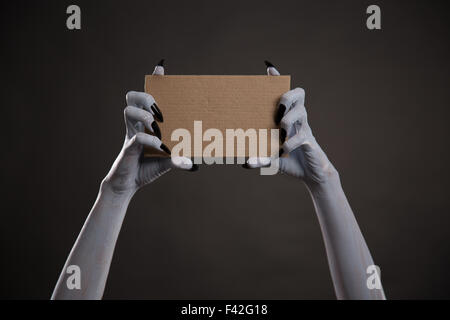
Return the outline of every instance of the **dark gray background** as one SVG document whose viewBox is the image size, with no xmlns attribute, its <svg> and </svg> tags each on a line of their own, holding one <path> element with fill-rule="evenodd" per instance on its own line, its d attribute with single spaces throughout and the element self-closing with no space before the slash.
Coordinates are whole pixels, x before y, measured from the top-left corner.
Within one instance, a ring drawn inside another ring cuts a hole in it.
<svg viewBox="0 0 450 320">
<path fill-rule="evenodd" d="M 2 193 L 0 298 L 49 298 L 65 260 L 96 197 L 100 183 L 121 148 L 124 136 L 123 111 L 127 90 L 143 90 L 144 75 L 151 73 L 157 60 L 166 57 L 168 74 L 264 74 L 264 59 L 272 61 L 283 74 L 292 74 L 292 85 L 306 89 L 306 104 L 314 134 L 341 175 L 342 183 L 376 263 L 380 266 L 387 298 L 448 298 L 450 256 L 448 117 L 449 113 L 449 32 L 448 11 L 444 1 L 181 1 L 127 1 L 74 1 L 82 10 L 82 31 L 67 31 L 65 9 L 72 1 L 1 1 L 2 122 L 3 146 L 1 171 Z M 198 173 L 171 172 L 137 193 L 131 203 L 117 245 L 104 298 L 257 298 L 272 299 L 335 298 L 320 231 L 309 195 L 301 182 L 286 176 L 264 176 L 233 166 L 202 166 Z M 382 8 L 382 31 L 370 31 L 365 27 L 367 5 L 376 3 Z"/>
</svg>

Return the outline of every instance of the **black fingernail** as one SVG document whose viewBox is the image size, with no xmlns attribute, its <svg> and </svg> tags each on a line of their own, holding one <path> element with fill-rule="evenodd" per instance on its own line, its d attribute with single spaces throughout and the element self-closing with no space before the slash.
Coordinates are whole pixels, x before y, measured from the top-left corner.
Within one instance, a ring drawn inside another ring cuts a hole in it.
<svg viewBox="0 0 450 320">
<path fill-rule="evenodd" d="M 199 166 L 197 164 L 193 164 L 192 168 L 188 171 L 192 172 L 197 171 L 199 170 Z"/>
<path fill-rule="evenodd" d="M 275 121 L 277 125 L 281 122 L 281 120 L 283 117 L 286 110 L 286 106 L 284 104 L 280 104 L 276 115 L 275 117 Z"/>
<path fill-rule="evenodd" d="M 171 153 L 170 149 L 164 144 L 162 143 L 160 146 L 161 149 L 170 155 Z"/>
<path fill-rule="evenodd" d="M 153 105 L 161 117 L 161 119 L 163 119 L 163 115 L 161 111 L 156 103 L 156 101 Z M 160 121 L 163 122 L 163 120 Z"/>
<path fill-rule="evenodd" d="M 283 128 L 281 128 L 280 131 L 280 139 L 281 143 L 284 143 L 285 139 L 286 139 L 287 133 L 285 129 Z"/>
<path fill-rule="evenodd" d="M 284 151 L 282 147 L 279 151 L 279 157 L 281 157 L 284 153 Z"/>
<path fill-rule="evenodd" d="M 154 133 L 160 140 L 161 138 L 161 132 L 159 127 L 157 123 L 154 121 L 151 125 L 154 131 Z"/>
<path fill-rule="evenodd" d="M 275 68 L 275 66 L 270 62 L 266 60 L 264 61 L 267 67 L 267 68 L 271 67 Z"/>
<path fill-rule="evenodd" d="M 163 67 L 165 59 L 161 59 L 159 63 L 156 65 L 159 66 Z"/>
<path fill-rule="evenodd" d="M 242 168 L 247 169 L 251 169 L 251 167 L 247 164 L 249 163 L 246 163 L 242 165 Z"/>
<path fill-rule="evenodd" d="M 160 111 L 159 112 L 159 107 L 158 110 L 156 104 L 154 104 L 150 107 L 153 112 L 155 117 L 158 121 L 163 122 L 163 117 Z"/>
</svg>

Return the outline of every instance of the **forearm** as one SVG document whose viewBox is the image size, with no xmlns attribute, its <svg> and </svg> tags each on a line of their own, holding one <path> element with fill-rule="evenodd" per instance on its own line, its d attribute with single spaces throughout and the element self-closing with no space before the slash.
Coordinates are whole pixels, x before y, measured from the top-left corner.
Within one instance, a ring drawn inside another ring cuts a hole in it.
<svg viewBox="0 0 450 320">
<path fill-rule="evenodd" d="M 326 182 L 319 184 L 312 184 L 308 185 L 314 204 L 324 239 L 330 269 L 336 293 L 338 299 L 385 299 L 383 289 L 369 289 L 367 285 L 367 267 L 374 264 L 368 248 L 349 204 L 342 188 L 337 171 Z"/>
<path fill-rule="evenodd" d="M 102 183 L 98 197 L 71 251 L 62 271 L 52 296 L 52 299 L 101 299 L 103 294 L 112 258 L 115 246 L 128 205 L 133 195 L 130 191 L 119 195 L 113 192 L 106 183 Z M 67 283 L 71 274 L 67 274 L 67 268 L 74 265 L 79 267 L 80 272 L 81 288 L 69 288 Z"/>
</svg>

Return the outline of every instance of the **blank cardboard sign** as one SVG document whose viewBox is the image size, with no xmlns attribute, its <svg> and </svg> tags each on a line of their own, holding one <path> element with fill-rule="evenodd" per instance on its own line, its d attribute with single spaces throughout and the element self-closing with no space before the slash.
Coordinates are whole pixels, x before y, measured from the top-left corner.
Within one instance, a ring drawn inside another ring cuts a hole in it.
<svg viewBox="0 0 450 320">
<path fill-rule="evenodd" d="M 256 132 L 257 138 L 256 147 L 259 156 L 264 156 L 279 151 L 271 147 L 273 140 L 271 129 L 277 129 L 274 118 L 278 102 L 282 94 L 290 90 L 290 76 L 218 76 L 196 75 L 147 75 L 145 79 L 145 91 L 154 97 L 164 116 L 164 122 L 159 124 L 162 134 L 162 141 L 174 152 L 176 148 L 176 154 L 190 157 L 201 158 L 208 149 L 212 157 L 248 157 L 255 150 L 248 147 L 254 136 L 251 132 Z M 232 136 L 237 129 L 241 129 L 249 135 L 243 142 Z M 146 156 L 160 154 L 151 150 L 146 150 Z M 189 141 L 186 141 L 186 132 L 190 134 Z M 180 149 L 181 145 L 190 147 Z M 265 139 L 266 147 L 263 145 Z"/>
</svg>

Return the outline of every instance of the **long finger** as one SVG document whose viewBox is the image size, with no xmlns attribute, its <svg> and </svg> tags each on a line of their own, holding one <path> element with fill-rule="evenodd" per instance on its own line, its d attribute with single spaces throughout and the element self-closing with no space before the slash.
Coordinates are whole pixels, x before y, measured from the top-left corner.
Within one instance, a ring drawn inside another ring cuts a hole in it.
<svg viewBox="0 0 450 320">
<path fill-rule="evenodd" d="M 127 150 L 131 150 L 138 146 L 143 146 L 151 149 L 165 152 L 170 155 L 171 153 L 170 149 L 166 145 L 162 143 L 160 139 L 154 136 L 144 133 L 140 132 L 135 135 L 132 139 L 127 149 Z M 159 159 L 169 168 L 177 168 L 182 170 L 191 171 L 197 171 L 199 167 L 191 161 L 193 160 L 186 157 L 174 157 L 170 159 Z M 154 159 L 150 159 L 150 161 L 154 161 Z"/>
<path fill-rule="evenodd" d="M 277 113 L 275 117 L 275 121 L 277 125 L 281 122 L 281 120 L 288 111 L 296 104 L 304 105 L 305 96 L 305 92 L 304 89 L 300 88 L 296 88 L 294 89 L 289 91 L 282 95 L 282 96 L 279 102 L 279 105 Z"/>
<path fill-rule="evenodd" d="M 164 152 L 170 155 L 171 153 L 170 149 L 164 144 L 162 142 L 158 137 L 142 132 L 138 132 L 137 134 L 132 137 L 127 147 L 126 146 L 126 151 L 135 149 L 137 147 L 145 146 L 145 147 Z"/>
<path fill-rule="evenodd" d="M 149 94 L 143 92 L 129 91 L 126 96 L 127 105 L 136 107 L 141 108 L 151 113 L 158 121 L 163 122 L 163 117 L 162 113 L 158 107 L 154 98 Z"/>
<path fill-rule="evenodd" d="M 124 111 L 124 114 L 127 127 L 127 131 L 132 128 L 129 127 L 134 125 L 138 122 L 142 123 L 144 126 L 159 138 L 161 138 L 161 133 L 160 129 L 158 125 L 154 120 L 153 115 L 147 111 L 133 106 L 127 106 Z M 132 132 L 128 132 L 129 134 Z"/>
</svg>

